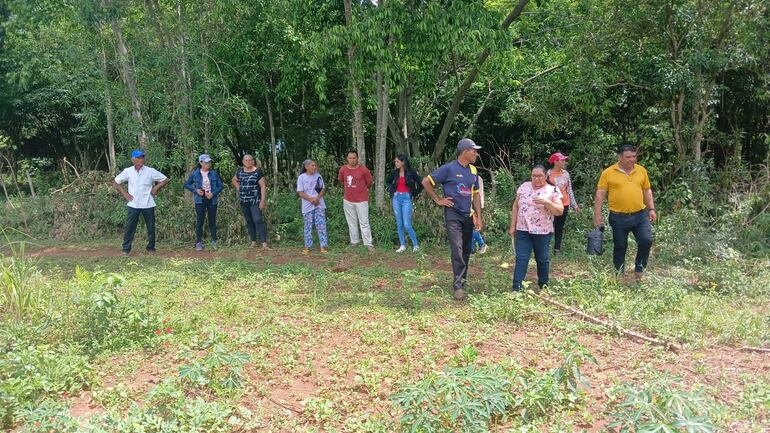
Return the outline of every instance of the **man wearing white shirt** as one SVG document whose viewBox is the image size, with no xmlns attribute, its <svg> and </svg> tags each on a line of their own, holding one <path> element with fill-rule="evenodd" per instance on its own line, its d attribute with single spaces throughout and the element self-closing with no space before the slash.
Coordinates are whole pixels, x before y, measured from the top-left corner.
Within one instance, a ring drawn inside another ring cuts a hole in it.
<svg viewBox="0 0 770 433">
<path fill-rule="evenodd" d="M 114 187 L 127 201 L 128 219 L 125 227 L 122 251 L 124 256 L 129 256 L 140 213 L 144 219 L 147 229 L 148 244 L 146 248 L 149 253 L 155 252 L 155 208 L 156 204 L 154 198 L 158 191 L 168 183 L 169 179 L 162 173 L 150 167 L 145 166 L 145 153 L 141 150 L 134 150 L 131 155 L 132 166 L 125 169 L 114 178 Z M 128 192 L 123 188 L 122 184 L 128 182 Z"/>
</svg>

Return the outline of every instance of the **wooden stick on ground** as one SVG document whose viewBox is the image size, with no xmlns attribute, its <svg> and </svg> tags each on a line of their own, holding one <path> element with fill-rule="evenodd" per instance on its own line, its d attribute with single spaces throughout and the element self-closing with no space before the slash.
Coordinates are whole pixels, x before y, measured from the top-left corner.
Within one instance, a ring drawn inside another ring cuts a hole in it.
<svg viewBox="0 0 770 433">
<path fill-rule="evenodd" d="M 655 338 L 636 332 L 625 329 L 616 324 L 595 317 L 575 308 L 554 300 L 542 294 L 537 293 L 533 291 L 527 291 L 526 293 L 552 305 L 556 306 L 573 314 L 587 321 L 610 329 L 620 334 L 657 345 L 662 346 L 669 350 L 676 352 L 681 350 L 680 346 L 672 342 Z"/>
<path fill-rule="evenodd" d="M 739 349 L 739 350 L 749 352 L 766 353 L 770 353 L 770 347 L 767 348 L 763 347 L 758 347 L 744 346 Z"/>
<path fill-rule="evenodd" d="M 305 413 L 301 410 L 296 409 L 286 404 L 282 403 L 271 397 L 268 397 L 268 400 L 273 403 L 280 407 L 296 413 L 298 414 L 302 414 Z"/>
</svg>

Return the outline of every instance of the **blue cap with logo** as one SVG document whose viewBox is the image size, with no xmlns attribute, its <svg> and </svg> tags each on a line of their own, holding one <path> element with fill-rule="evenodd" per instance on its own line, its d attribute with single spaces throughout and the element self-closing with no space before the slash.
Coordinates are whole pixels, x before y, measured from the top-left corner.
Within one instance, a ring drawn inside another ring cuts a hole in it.
<svg viewBox="0 0 770 433">
<path fill-rule="evenodd" d="M 463 138 L 458 142 L 457 147 L 457 151 L 462 151 L 472 149 L 477 149 L 475 150 L 481 149 L 481 146 L 476 145 L 474 141 L 468 138 Z"/>
<path fill-rule="evenodd" d="M 131 154 L 131 158 L 140 158 L 145 157 L 145 152 L 142 150 L 133 150 Z"/>
<path fill-rule="evenodd" d="M 212 158 L 207 154 L 202 154 L 198 157 L 198 161 L 201 162 L 205 162 L 207 163 L 212 161 Z"/>
</svg>

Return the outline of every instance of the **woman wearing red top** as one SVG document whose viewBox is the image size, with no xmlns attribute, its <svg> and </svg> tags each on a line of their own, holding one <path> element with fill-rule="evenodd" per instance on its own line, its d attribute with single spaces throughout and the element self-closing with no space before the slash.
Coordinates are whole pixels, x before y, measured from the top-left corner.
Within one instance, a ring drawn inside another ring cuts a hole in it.
<svg viewBox="0 0 770 433">
<path fill-rule="evenodd" d="M 406 251 L 406 243 L 405 232 L 408 233 L 413 245 L 413 251 L 419 251 L 419 246 L 415 232 L 412 225 L 413 203 L 413 199 L 422 191 L 422 179 L 415 171 L 411 169 L 408 158 L 404 155 L 398 155 L 394 161 L 395 169 L 391 172 L 386 181 L 387 186 L 392 198 L 392 204 L 397 224 L 400 247 L 395 251 L 400 253 Z"/>
</svg>

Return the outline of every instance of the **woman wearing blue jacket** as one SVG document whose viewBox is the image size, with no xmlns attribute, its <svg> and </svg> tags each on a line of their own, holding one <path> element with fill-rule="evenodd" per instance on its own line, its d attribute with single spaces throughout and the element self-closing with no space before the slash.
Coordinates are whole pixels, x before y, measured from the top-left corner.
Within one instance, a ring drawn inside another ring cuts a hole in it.
<svg viewBox="0 0 770 433">
<path fill-rule="evenodd" d="M 196 215 L 196 240 L 195 247 L 196 251 L 202 251 L 204 247 L 202 239 L 204 219 L 208 214 L 208 219 L 212 249 L 216 249 L 217 234 L 216 231 L 216 214 L 217 210 L 218 196 L 223 189 L 223 183 L 221 178 L 215 170 L 211 169 L 212 161 L 211 157 L 207 154 L 203 154 L 198 157 L 199 167 L 193 171 L 185 183 L 185 188 L 194 193 L 194 199 Z"/>
</svg>

